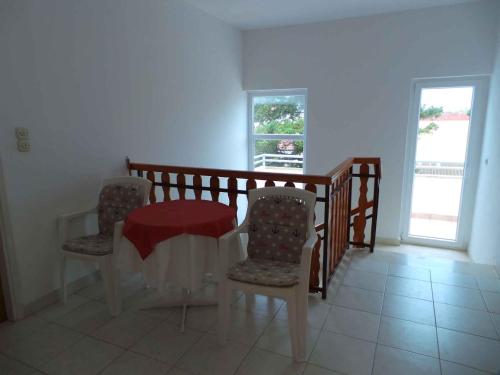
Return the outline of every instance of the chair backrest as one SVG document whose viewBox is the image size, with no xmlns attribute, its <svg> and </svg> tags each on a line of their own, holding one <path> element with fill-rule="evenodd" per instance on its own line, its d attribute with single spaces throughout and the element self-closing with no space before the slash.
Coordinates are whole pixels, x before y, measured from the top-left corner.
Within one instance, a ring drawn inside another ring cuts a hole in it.
<svg viewBox="0 0 500 375">
<path fill-rule="evenodd" d="M 113 235 L 115 223 L 125 219 L 128 214 L 134 209 L 146 205 L 147 203 L 152 183 L 144 178 L 126 176 L 124 177 L 116 177 L 103 180 L 102 186 L 99 197 L 98 210 L 98 225 L 100 234 L 109 236 Z"/>
<path fill-rule="evenodd" d="M 284 187 L 268 187 L 268 188 L 249 190 L 249 208 L 245 221 L 248 226 L 248 245 L 247 249 L 248 257 L 252 259 L 261 259 L 281 261 L 292 263 L 300 263 L 303 246 L 309 235 L 314 232 L 314 209 L 316 197 L 314 193 L 300 189 Z"/>
</svg>

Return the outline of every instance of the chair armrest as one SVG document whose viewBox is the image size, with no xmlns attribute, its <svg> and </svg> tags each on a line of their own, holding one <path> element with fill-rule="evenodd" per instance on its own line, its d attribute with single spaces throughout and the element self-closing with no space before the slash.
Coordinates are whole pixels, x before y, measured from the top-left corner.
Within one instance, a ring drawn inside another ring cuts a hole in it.
<svg viewBox="0 0 500 375">
<path fill-rule="evenodd" d="M 301 260 L 300 267 L 300 276 L 301 282 L 305 282 L 309 289 L 309 281 L 311 262 L 312 253 L 316 244 L 318 240 L 317 232 L 313 231 L 315 232 L 310 232 L 308 240 L 304 244 L 302 248 Z"/>
<path fill-rule="evenodd" d="M 235 235 L 243 233 L 248 233 L 248 225 L 246 224 L 242 224 L 233 230 L 224 234 L 223 236 L 219 237 L 219 242 L 226 242 L 231 240 Z"/>
<path fill-rule="evenodd" d="M 123 221 L 119 221 L 114 224 L 113 241 L 113 255 L 114 257 L 118 257 L 120 249 L 120 245 L 123 235 L 124 221 L 122 220 Z"/>
<path fill-rule="evenodd" d="M 97 208 L 95 207 L 90 209 L 61 215 L 58 218 L 58 225 L 59 241 L 61 246 L 67 240 L 68 234 L 68 227 L 69 223 L 73 220 L 87 215 L 92 214 L 97 212 Z"/>
<path fill-rule="evenodd" d="M 245 222 L 238 227 L 232 231 L 228 232 L 219 238 L 219 280 L 222 280 L 224 278 L 228 268 L 229 254 L 229 245 L 232 239 L 236 236 L 242 233 L 248 233 L 248 226 Z"/>
</svg>

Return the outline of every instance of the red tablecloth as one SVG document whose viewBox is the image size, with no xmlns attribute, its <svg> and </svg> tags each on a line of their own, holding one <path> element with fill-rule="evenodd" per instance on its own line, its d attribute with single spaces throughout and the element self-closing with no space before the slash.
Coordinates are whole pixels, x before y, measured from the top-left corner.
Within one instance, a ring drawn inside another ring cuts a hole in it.
<svg viewBox="0 0 500 375">
<path fill-rule="evenodd" d="M 123 235 L 134 244 L 143 259 L 147 257 L 158 243 L 178 235 L 187 234 L 206 236 L 217 238 L 233 229 L 234 221 L 237 212 L 232 208 L 221 203 L 203 200 L 173 200 L 149 205 L 132 211 L 126 218 L 123 231 Z"/>
</svg>

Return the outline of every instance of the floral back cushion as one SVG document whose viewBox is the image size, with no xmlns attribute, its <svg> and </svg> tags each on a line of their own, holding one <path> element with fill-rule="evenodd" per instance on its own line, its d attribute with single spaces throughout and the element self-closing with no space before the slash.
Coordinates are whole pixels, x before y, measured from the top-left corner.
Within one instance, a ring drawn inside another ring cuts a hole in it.
<svg viewBox="0 0 500 375">
<path fill-rule="evenodd" d="M 257 200 L 251 208 L 249 218 L 249 238 L 247 252 L 250 259 L 263 259 L 288 262 L 293 263 L 300 263 L 302 248 L 307 238 L 307 227 L 308 213 L 305 202 L 295 198 L 285 197 L 264 197 Z"/>
<path fill-rule="evenodd" d="M 98 208 L 98 219 L 99 233 L 108 236 L 113 236 L 114 227 L 115 223 L 125 219 L 128 214 L 134 209 L 143 206 L 143 194 L 142 190 L 139 186 L 132 184 L 111 184 L 103 187 L 100 193 Z"/>
</svg>

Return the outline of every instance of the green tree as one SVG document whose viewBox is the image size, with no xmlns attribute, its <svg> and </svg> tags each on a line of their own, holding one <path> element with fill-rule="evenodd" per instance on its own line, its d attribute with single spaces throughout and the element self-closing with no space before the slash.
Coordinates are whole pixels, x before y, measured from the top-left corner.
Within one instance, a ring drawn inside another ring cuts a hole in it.
<svg viewBox="0 0 500 375">
<path fill-rule="evenodd" d="M 420 107 L 420 112 L 419 114 L 420 120 L 425 120 L 429 119 L 433 120 L 439 117 L 443 112 L 443 107 L 437 107 L 431 106 L 427 107 L 424 105 Z M 432 121 L 428 125 L 423 128 L 419 128 L 418 135 L 431 134 L 435 131 L 439 129 L 439 125 Z"/>
<path fill-rule="evenodd" d="M 293 121 L 301 117 L 302 110 L 297 103 L 259 103 L 254 105 L 254 121 L 262 124 L 274 121 L 281 122 L 287 120 Z"/>
</svg>

